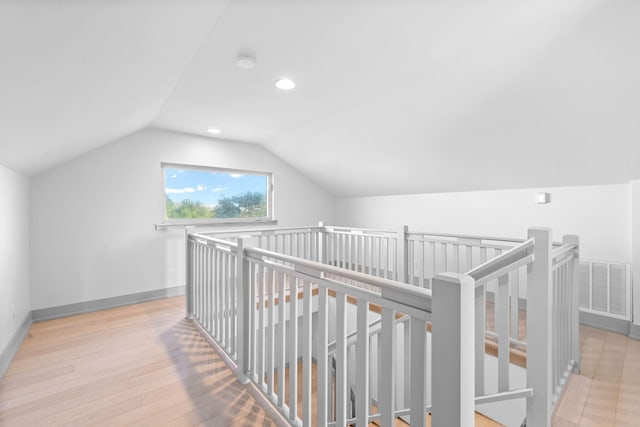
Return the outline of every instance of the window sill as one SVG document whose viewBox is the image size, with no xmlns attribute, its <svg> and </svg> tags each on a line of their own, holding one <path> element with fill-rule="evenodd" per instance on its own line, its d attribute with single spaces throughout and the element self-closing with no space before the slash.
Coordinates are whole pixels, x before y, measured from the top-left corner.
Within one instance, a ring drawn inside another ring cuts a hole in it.
<svg viewBox="0 0 640 427">
<path fill-rule="evenodd" d="M 276 220 L 254 220 L 252 221 L 237 220 L 233 221 L 204 221 L 182 222 L 163 222 L 154 224 L 155 231 L 160 231 L 175 228 L 197 227 L 218 228 L 232 227 L 265 226 L 270 226 L 277 225 L 278 221 Z"/>
</svg>

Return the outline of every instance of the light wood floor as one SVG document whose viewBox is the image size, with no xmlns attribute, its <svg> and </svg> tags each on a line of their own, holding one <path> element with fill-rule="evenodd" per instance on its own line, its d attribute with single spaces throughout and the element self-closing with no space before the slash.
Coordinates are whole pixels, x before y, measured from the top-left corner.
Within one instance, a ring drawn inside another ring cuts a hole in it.
<svg viewBox="0 0 640 427">
<path fill-rule="evenodd" d="M 5 377 L 0 382 L 0 426 L 106 426 L 144 425 L 161 426 L 228 426 L 270 426 L 276 424 L 238 381 L 220 358 L 200 336 L 190 323 L 183 319 L 184 298 L 179 297 L 34 324 Z M 554 426 L 640 426 L 640 343 L 623 336 L 581 326 L 582 373 L 573 377 L 554 417 Z"/>
<path fill-rule="evenodd" d="M 171 426 L 275 426 L 262 407 L 240 383 L 217 354 L 184 317 L 184 301 L 182 297 L 157 301 L 34 324 L 7 373 L 0 383 L 0 426 L 124 426 L 128 425 Z"/>
<path fill-rule="evenodd" d="M 621 335 L 583 326 L 581 330 L 581 345 L 582 355 L 581 374 L 573 376 L 555 414 L 553 425 L 558 427 L 573 426 L 596 426 L 600 427 L 615 426 L 640 426 L 640 342 Z"/>
</svg>

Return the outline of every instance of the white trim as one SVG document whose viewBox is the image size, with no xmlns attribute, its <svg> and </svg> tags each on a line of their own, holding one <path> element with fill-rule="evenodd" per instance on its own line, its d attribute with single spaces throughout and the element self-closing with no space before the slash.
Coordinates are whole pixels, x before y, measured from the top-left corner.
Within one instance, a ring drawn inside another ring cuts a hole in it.
<svg viewBox="0 0 640 427">
<path fill-rule="evenodd" d="M 580 307 L 580 311 L 583 312 L 612 318 L 616 319 L 629 321 L 631 320 L 629 316 L 624 316 L 606 312 L 587 308 L 585 307 Z"/>
<path fill-rule="evenodd" d="M 185 291 L 185 286 L 175 286 L 177 287 L 165 288 L 133 294 L 119 296 L 89 301 L 35 310 L 32 311 L 32 317 L 34 322 L 49 320 L 97 311 L 105 309 L 129 305 L 161 299 L 174 296 L 184 295 Z"/>
<path fill-rule="evenodd" d="M 20 347 L 22 343 L 27 336 L 29 330 L 32 324 L 32 313 L 28 312 L 23 321 L 13 335 L 5 347 L 0 353 L 0 379 L 3 378 Z"/>
<path fill-rule="evenodd" d="M 587 311 L 581 309 L 579 316 L 580 324 L 583 325 L 607 331 L 626 335 L 630 335 L 630 320 L 611 316 L 605 313 L 599 312 Z"/>
<path fill-rule="evenodd" d="M 631 323 L 630 326 L 629 337 L 635 340 L 640 340 L 640 325 L 633 323 Z"/>
</svg>

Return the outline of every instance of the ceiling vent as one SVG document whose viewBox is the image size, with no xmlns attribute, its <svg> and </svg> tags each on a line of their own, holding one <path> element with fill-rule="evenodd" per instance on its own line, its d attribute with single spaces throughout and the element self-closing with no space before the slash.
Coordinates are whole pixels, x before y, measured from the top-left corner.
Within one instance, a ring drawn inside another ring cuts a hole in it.
<svg viewBox="0 0 640 427">
<path fill-rule="evenodd" d="M 248 55 L 238 55 L 237 59 L 236 64 L 239 68 L 247 69 L 251 69 L 255 67 L 255 57 Z"/>
</svg>

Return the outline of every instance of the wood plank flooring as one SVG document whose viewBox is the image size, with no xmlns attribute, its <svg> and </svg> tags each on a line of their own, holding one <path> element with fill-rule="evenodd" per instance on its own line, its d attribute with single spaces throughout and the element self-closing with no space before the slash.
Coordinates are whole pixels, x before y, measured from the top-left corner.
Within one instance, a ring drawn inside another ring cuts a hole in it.
<svg viewBox="0 0 640 427">
<path fill-rule="evenodd" d="M 553 425 L 558 427 L 573 426 L 624 426 L 635 427 L 640 426 L 640 342 L 621 335 L 584 326 L 581 326 L 581 346 L 582 356 L 581 373 L 572 377 L 554 415 Z"/>
<path fill-rule="evenodd" d="M 276 423 L 245 387 L 241 386 L 219 356 L 183 317 L 184 300 L 179 297 L 34 324 L 5 376 L 0 382 L 0 426 L 124 426 L 128 425 L 179 426 L 270 426 Z M 553 426 L 640 426 L 640 343 L 623 336 L 587 327 L 581 327 L 582 373 L 573 376 L 554 416 Z"/>
<path fill-rule="evenodd" d="M 7 426 L 165 426 L 269 426 L 276 425 L 247 389 L 241 385 L 219 356 L 184 317 L 184 298 L 178 297 L 34 324 L 5 376 L 0 382 L 0 426 Z"/>
</svg>

